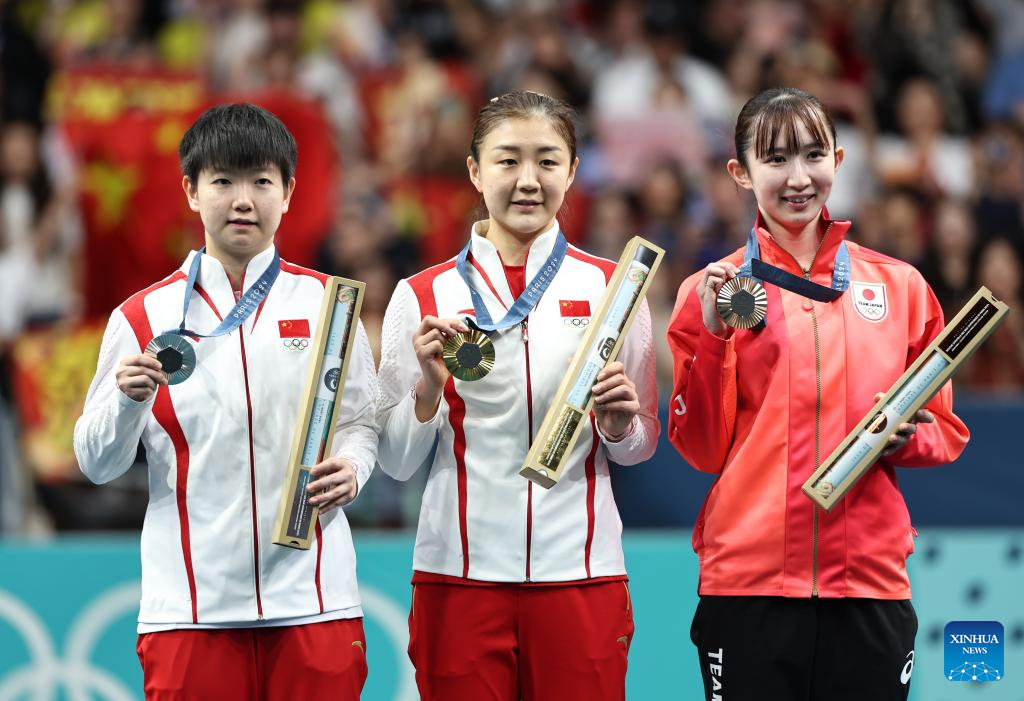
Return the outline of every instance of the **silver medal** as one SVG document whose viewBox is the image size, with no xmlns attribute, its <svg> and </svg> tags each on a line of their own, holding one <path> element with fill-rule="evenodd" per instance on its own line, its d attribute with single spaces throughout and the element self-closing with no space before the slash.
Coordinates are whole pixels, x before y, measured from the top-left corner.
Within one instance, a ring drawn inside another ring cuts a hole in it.
<svg viewBox="0 0 1024 701">
<path fill-rule="evenodd" d="M 163 334 L 154 338 L 147 344 L 145 351 L 160 360 L 163 372 L 167 375 L 169 385 L 179 384 L 191 376 L 196 367 L 197 361 L 196 353 L 192 344 L 186 337 L 176 334 Z"/>
</svg>

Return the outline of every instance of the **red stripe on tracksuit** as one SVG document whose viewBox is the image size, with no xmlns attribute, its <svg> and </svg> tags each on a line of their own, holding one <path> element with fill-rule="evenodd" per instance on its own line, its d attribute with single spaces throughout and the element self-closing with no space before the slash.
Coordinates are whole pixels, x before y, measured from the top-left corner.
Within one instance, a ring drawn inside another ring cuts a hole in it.
<svg viewBox="0 0 1024 701">
<path fill-rule="evenodd" d="M 218 321 L 222 321 L 223 318 L 213 301 L 208 292 L 197 283 L 194 285 L 194 291 L 204 300 L 218 318 Z"/>
<path fill-rule="evenodd" d="M 324 607 L 321 588 L 321 578 L 322 540 L 322 530 L 318 513 L 318 518 L 315 524 L 315 529 L 317 544 L 317 555 L 315 571 L 315 583 L 320 613 L 324 613 Z"/>
<path fill-rule="evenodd" d="M 244 340 L 244 335 L 239 328 L 239 339 L 247 408 L 248 444 L 249 452 L 252 516 L 253 552 L 255 569 L 254 576 L 255 591 L 258 615 L 262 619 L 263 615 L 261 591 L 260 556 L 257 494 L 256 483 L 256 473 L 253 434 L 253 413 Z"/>
<path fill-rule="evenodd" d="M 490 290 L 495 297 L 503 306 L 507 307 L 484 269 L 474 257 L 470 253 L 469 258 L 470 262 L 479 273 Z M 517 295 L 513 294 L 513 298 L 517 298 Z"/>
<path fill-rule="evenodd" d="M 595 459 L 596 453 L 599 442 L 597 429 L 594 415 L 591 411 L 591 425 L 593 437 L 592 447 L 586 459 L 585 468 L 587 483 L 587 513 L 588 519 L 587 536 L 585 548 L 585 565 L 588 579 L 591 575 L 590 559 L 595 527 L 596 473 Z M 617 265 L 613 262 L 593 256 L 577 248 L 570 246 L 567 252 L 568 256 L 585 262 L 601 269 L 605 276 L 606 285 L 610 280 Z"/>
<path fill-rule="evenodd" d="M 297 275 L 302 275 L 312 277 L 316 279 L 326 286 L 330 276 L 315 270 L 300 266 L 281 260 L 280 265 L 281 271 Z"/>
<path fill-rule="evenodd" d="M 457 471 L 458 510 L 463 561 L 463 577 L 468 578 L 469 566 L 468 529 L 467 524 L 468 497 L 467 476 L 465 459 L 466 447 L 466 436 L 464 427 L 465 403 L 456 390 L 454 384 L 454 378 L 449 377 L 444 387 L 444 395 L 449 407 L 448 419 L 454 433 L 453 450 Z M 408 279 L 410 285 L 418 300 L 421 317 L 437 315 L 437 306 L 432 284 L 437 276 L 455 267 L 455 259 L 446 262 L 427 269 Z"/>
<path fill-rule="evenodd" d="M 469 557 L 467 515 L 467 498 L 468 494 L 465 458 L 466 448 L 466 436 L 464 428 L 464 420 L 466 411 L 465 402 L 457 393 L 454 386 L 454 378 L 450 376 L 445 384 L 444 393 L 449 406 L 449 420 L 454 432 L 453 450 L 457 466 L 457 476 L 459 521 L 463 559 L 463 577 L 468 579 L 469 565 Z"/>
<path fill-rule="evenodd" d="M 592 445 L 585 462 L 585 470 L 587 485 L 587 534 L 585 546 L 585 566 L 588 580 L 591 577 L 591 551 L 595 527 L 595 510 L 596 476 L 595 456 L 599 442 L 595 416 L 591 411 L 590 418 L 592 433 Z"/>
<path fill-rule="evenodd" d="M 573 246 L 569 246 L 567 253 L 568 256 L 592 265 L 601 269 L 605 276 L 606 284 L 609 283 L 617 264 L 611 261 L 593 256 Z"/>
<path fill-rule="evenodd" d="M 187 441 L 177 417 L 167 385 L 158 387 L 153 410 L 154 417 L 170 438 L 175 453 L 176 471 L 175 491 L 179 520 L 182 554 L 189 588 L 193 623 L 198 623 L 196 582 L 192 562 L 187 504 L 187 486 L 190 454 Z M 183 272 L 178 271 L 167 278 L 134 295 L 121 305 L 121 310 L 136 336 L 141 351 L 154 336 L 145 308 L 145 298 L 149 293 L 187 277 Z"/>
</svg>

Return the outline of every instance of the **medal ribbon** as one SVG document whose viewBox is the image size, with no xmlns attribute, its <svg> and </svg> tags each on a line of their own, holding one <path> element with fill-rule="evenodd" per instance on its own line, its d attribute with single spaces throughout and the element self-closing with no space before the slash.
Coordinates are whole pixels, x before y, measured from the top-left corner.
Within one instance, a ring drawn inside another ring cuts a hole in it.
<svg viewBox="0 0 1024 701">
<path fill-rule="evenodd" d="M 559 230 L 551 253 L 520 296 L 500 321 L 494 323 L 485 305 L 482 297 L 472 284 L 468 271 L 469 266 L 468 257 L 471 247 L 471 240 L 459 253 L 456 263 L 456 268 L 469 289 L 476 317 L 475 321 L 467 319 L 466 323 L 472 327 L 488 333 L 503 330 L 519 324 L 531 313 L 552 281 L 566 255 L 568 245 L 563 233 Z"/>
<path fill-rule="evenodd" d="M 204 245 L 196 255 L 191 264 L 184 297 L 182 321 L 178 328 L 169 330 L 163 333 L 192 336 L 202 338 L 210 338 L 225 335 L 240 327 L 256 310 L 269 293 L 280 272 L 280 256 L 275 246 L 273 260 L 262 274 L 245 292 L 229 313 L 210 334 L 202 334 L 186 329 L 187 313 L 200 270 L 202 256 L 206 250 Z"/>
<path fill-rule="evenodd" d="M 739 271 L 739 276 L 752 278 L 760 282 L 768 282 L 816 301 L 830 302 L 838 298 L 848 289 L 850 282 L 850 257 L 845 241 L 841 242 L 835 257 L 831 287 L 827 287 L 793 274 L 762 261 L 759 256 L 759 246 L 753 226 L 747 240 L 743 263 Z"/>
</svg>

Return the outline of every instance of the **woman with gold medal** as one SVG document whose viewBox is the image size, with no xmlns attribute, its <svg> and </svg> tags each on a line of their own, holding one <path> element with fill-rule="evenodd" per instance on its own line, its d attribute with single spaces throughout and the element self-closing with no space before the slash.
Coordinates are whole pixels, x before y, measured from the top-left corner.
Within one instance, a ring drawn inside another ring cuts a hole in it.
<svg viewBox="0 0 1024 701">
<path fill-rule="evenodd" d="M 472 183 L 482 195 L 489 217 L 475 225 L 460 255 L 400 282 L 385 315 L 378 410 L 381 432 L 380 463 L 385 472 L 404 481 L 430 459 L 415 549 L 409 650 L 422 699 L 622 699 L 633 623 L 620 537 L 621 525 L 609 482 L 608 460 L 627 465 L 646 460 L 655 450 L 659 429 L 649 310 L 643 304 L 616 361 L 601 372 L 594 387 L 595 409 L 574 449 L 563 478 L 548 491 L 517 474 L 616 265 L 567 244 L 556 219 L 578 164 L 572 109 L 565 103 L 533 92 L 514 92 L 496 98 L 483 106 L 476 120 L 467 165 Z"/>
</svg>

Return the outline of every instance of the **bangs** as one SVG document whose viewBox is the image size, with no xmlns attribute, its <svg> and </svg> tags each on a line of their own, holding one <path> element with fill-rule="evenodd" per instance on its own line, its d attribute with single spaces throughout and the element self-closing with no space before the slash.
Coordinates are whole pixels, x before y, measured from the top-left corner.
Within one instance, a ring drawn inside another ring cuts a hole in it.
<svg viewBox="0 0 1024 701">
<path fill-rule="evenodd" d="M 278 156 L 279 149 L 272 134 L 266 129 L 261 129 L 259 125 L 246 125 L 246 128 L 229 128 L 234 125 L 226 125 L 227 128 L 212 130 L 204 135 L 206 143 L 197 143 L 197 152 L 204 157 L 199 170 L 206 169 L 217 171 L 236 171 L 265 168 L 275 164 L 277 159 L 268 155 Z"/>
<path fill-rule="evenodd" d="M 755 158 L 764 159 L 777 150 L 775 145 L 781 135 L 786 146 L 784 152 L 793 153 L 800 148 L 798 132 L 798 124 L 803 124 L 810 135 L 813 145 L 826 151 L 832 150 L 835 139 L 834 131 L 830 136 L 832 128 L 825 115 L 813 105 L 804 101 L 783 98 L 774 100 L 764 107 L 752 126 L 752 142 Z"/>
<path fill-rule="evenodd" d="M 292 135 L 278 118 L 262 108 L 247 104 L 231 104 L 207 109 L 185 134 L 179 146 L 179 157 L 183 173 L 194 183 L 202 170 L 229 171 L 244 171 L 277 166 L 284 183 L 293 176 L 297 159 L 297 147 Z"/>
</svg>

